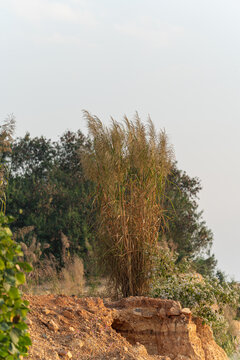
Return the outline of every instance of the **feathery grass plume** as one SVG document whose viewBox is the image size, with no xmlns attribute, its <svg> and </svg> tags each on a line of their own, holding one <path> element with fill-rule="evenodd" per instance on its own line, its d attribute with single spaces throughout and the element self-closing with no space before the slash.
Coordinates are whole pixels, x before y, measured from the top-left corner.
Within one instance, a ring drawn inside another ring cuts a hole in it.
<svg viewBox="0 0 240 360">
<path fill-rule="evenodd" d="M 112 119 L 110 128 L 105 127 L 98 118 L 85 111 L 83 116 L 87 119 L 89 134 L 93 141 L 92 149 L 82 157 L 82 162 L 87 177 L 96 184 L 95 202 L 99 208 L 97 237 L 99 241 L 100 257 L 101 265 L 105 273 L 115 286 L 117 292 L 121 292 L 124 296 L 135 295 L 140 295 L 148 293 L 151 273 L 154 266 L 153 261 L 157 248 L 159 229 L 167 223 L 167 217 L 163 208 L 164 191 L 167 177 L 171 171 L 173 160 L 173 152 L 168 143 L 167 136 L 164 130 L 157 135 L 150 117 L 147 126 L 142 123 L 137 112 L 132 122 L 125 115 L 123 125 Z"/>
</svg>

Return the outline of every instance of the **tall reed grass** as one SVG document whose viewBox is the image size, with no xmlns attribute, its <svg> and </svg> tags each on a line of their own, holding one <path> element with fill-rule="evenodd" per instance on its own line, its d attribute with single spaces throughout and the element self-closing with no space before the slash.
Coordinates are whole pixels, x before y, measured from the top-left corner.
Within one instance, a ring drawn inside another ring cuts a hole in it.
<svg viewBox="0 0 240 360">
<path fill-rule="evenodd" d="M 173 160 L 173 152 L 168 143 L 167 135 L 163 130 L 157 134 L 150 118 L 146 127 L 141 121 L 138 113 L 132 122 L 125 116 L 123 125 L 112 119 L 111 126 L 107 128 L 97 117 L 85 112 L 85 116 L 88 124 L 89 134 L 93 141 L 92 150 L 82 156 L 82 161 L 87 177 L 96 184 L 96 190 L 94 202 L 98 208 L 98 217 L 97 236 L 99 244 L 100 264 L 104 273 L 114 285 L 117 292 L 121 292 L 124 296 L 148 294 L 151 274 L 154 265 L 153 260 L 156 252 L 160 227 L 164 228 L 167 222 L 167 216 L 163 207 L 167 177 L 171 171 Z"/>
</svg>

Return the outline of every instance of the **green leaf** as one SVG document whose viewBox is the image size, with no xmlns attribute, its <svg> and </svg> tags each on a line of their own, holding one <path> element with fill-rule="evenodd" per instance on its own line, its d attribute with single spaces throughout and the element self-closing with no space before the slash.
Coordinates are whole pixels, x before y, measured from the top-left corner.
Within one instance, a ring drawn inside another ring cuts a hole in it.
<svg viewBox="0 0 240 360">
<path fill-rule="evenodd" d="M 13 343 L 16 345 L 18 344 L 20 334 L 21 334 L 20 330 L 19 330 L 15 328 L 13 328 L 10 332 L 10 334 L 9 334 Z"/>
<path fill-rule="evenodd" d="M 17 324 L 16 323 L 15 328 L 16 328 L 20 330 L 24 330 L 28 329 L 28 325 L 24 322 L 21 322 Z"/>
<path fill-rule="evenodd" d="M 23 303 L 26 307 L 29 305 L 29 301 L 28 300 L 24 300 Z"/>
<path fill-rule="evenodd" d="M 2 333 L 0 335 L 0 340 L 1 344 L 6 343 L 9 341 L 9 338 L 6 334 Z"/>
<path fill-rule="evenodd" d="M 10 228 L 6 227 L 5 230 L 6 234 L 11 237 L 12 236 L 12 232 L 11 232 Z"/>
<path fill-rule="evenodd" d="M 0 325 L 0 330 L 4 331 L 8 331 L 10 328 L 10 326 L 5 322 L 1 322 Z"/>
<path fill-rule="evenodd" d="M 5 278 L 5 283 L 7 283 L 11 286 L 15 286 L 16 280 L 14 276 L 10 276 L 8 274 Z"/>
<path fill-rule="evenodd" d="M 29 335 L 28 333 L 26 334 L 25 335 L 21 337 L 21 342 L 20 340 L 21 345 L 26 346 L 30 346 L 32 343 Z"/>
<path fill-rule="evenodd" d="M 17 348 L 15 347 L 14 343 L 11 343 L 9 347 L 9 352 L 12 354 L 19 354 L 19 352 Z"/>
<path fill-rule="evenodd" d="M 6 360 L 14 360 L 15 359 L 13 355 L 8 355 L 6 358 Z"/>
<path fill-rule="evenodd" d="M 9 355 L 8 351 L 1 349 L 0 350 L 0 358 L 4 359 Z"/>
<path fill-rule="evenodd" d="M 23 270 L 27 272 L 28 272 L 32 271 L 32 267 L 26 262 L 19 262 L 18 264 L 22 270 Z"/>
<path fill-rule="evenodd" d="M 25 277 L 24 273 L 20 272 L 18 272 L 17 274 L 16 272 L 16 277 L 18 285 L 24 284 L 25 282 Z"/>
<path fill-rule="evenodd" d="M 25 318 L 28 312 L 28 309 L 26 308 L 22 309 L 20 311 L 22 317 Z"/>
<path fill-rule="evenodd" d="M 3 260 L 1 258 L 0 261 L 0 271 L 4 270 L 5 268 L 5 264 Z"/>
<path fill-rule="evenodd" d="M 19 290 L 15 287 L 11 287 L 8 294 L 10 298 L 14 300 L 14 299 L 18 299 L 20 296 Z"/>
</svg>

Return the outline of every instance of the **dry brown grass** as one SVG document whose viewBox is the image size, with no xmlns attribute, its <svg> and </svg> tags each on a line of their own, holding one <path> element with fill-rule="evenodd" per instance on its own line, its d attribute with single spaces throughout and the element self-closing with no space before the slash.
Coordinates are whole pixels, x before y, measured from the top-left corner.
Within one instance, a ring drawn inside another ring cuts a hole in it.
<svg viewBox="0 0 240 360">
<path fill-rule="evenodd" d="M 76 254 L 65 266 L 61 271 L 59 278 L 60 278 L 60 291 L 62 294 L 69 295 L 75 295 L 79 296 L 83 294 L 85 282 L 84 275 L 84 268 L 82 259 L 80 259 Z"/>
<path fill-rule="evenodd" d="M 24 292 L 30 294 L 44 294 L 49 293 L 56 294 L 75 295 L 79 296 L 83 294 L 85 282 L 84 273 L 84 268 L 82 259 L 75 255 L 71 257 L 69 253 L 70 242 L 66 236 L 61 232 L 62 250 L 62 258 L 64 262 L 64 266 L 59 271 L 59 265 L 57 260 L 53 254 L 48 255 L 44 255 L 44 251 L 49 248 L 49 244 L 41 244 L 33 233 L 29 246 L 23 240 L 21 244 L 24 255 L 24 260 L 31 264 L 33 268 L 33 271 L 27 275 L 26 283 L 23 288 Z M 34 230 L 33 226 L 19 230 L 14 236 L 24 240 L 24 237 Z"/>
<path fill-rule="evenodd" d="M 28 278 L 27 276 L 27 281 L 23 289 L 24 293 L 29 294 L 54 294 L 75 295 L 80 296 L 84 294 L 85 288 L 84 266 L 83 265 L 82 259 L 75 255 L 73 258 L 70 258 L 63 268 L 59 272 L 57 268 L 57 263 L 56 259 L 52 256 L 46 257 L 40 261 L 37 267 L 35 267 L 32 273 Z"/>
<path fill-rule="evenodd" d="M 166 226 L 167 218 L 163 206 L 166 179 L 171 170 L 173 154 L 169 146 L 165 132 L 156 133 L 150 118 L 146 128 L 136 113 L 134 121 L 130 121 L 126 116 L 123 126 L 112 119 L 112 127 L 106 128 L 98 118 L 85 112 L 90 135 L 93 141 L 93 149 L 82 157 L 82 161 L 87 177 L 96 184 L 95 202 L 98 207 L 98 221 L 97 236 L 99 243 L 100 264 L 105 274 L 115 286 L 116 292 L 120 292 L 125 296 L 147 294 L 149 289 L 149 281 L 153 265 L 153 260 L 157 245 L 160 228 Z"/>
</svg>

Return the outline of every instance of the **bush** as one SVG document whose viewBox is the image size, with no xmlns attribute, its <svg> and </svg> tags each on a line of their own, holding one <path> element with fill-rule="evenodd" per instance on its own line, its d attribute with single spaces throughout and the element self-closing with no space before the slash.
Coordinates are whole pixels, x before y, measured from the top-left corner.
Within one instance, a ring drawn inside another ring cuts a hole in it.
<svg viewBox="0 0 240 360">
<path fill-rule="evenodd" d="M 195 273 L 191 270 L 191 263 L 187 262 L 176 266 L 175 261 L 178 255 L 171 255 L 169 251 L 160 249 L 159 254 L 159 270 L 156 270 L 155 278 L 152 284 L 152 296 L 179 301 L 183 307 L 190 308 L 195 316 L 199 317 L 206 323 L 210 325 L 213 331 L 216 342 L 230 355 L 235 349 L 235 340 L 230 331 L 230 325 L 225 316 L 224 312 L 228 304 L 233 308 L 237 307 L 239 296 L 239 291 L 237 286 L 233 283 L 222 282 L 218 279 L 213 277 L 203 277 L 199 274 Z"/>
<path fill-rule="evenodd" d="M 28 348 L 31 342 L 25 321 L 28 310 L 28 302 L 22 299 L 19 287 L 21 285 L 25 282 L 25 276 L 23 271 L 31 271 L 31 266 L 24 262 L 19 262 L 18 258 L 23 255 L 21 251 L 21 247 L 13 241 L 11 232 L 7 224 L 11 221 L 10 217 L 7 217 L 0 213 L 0 359 L 11 360 L 18 359 L 27 354 Z"/>
</svg>

